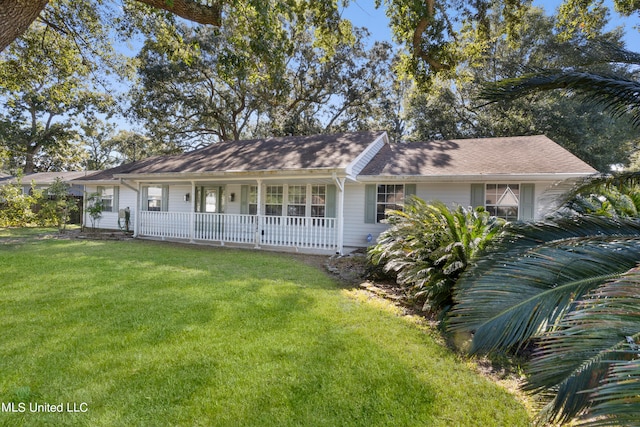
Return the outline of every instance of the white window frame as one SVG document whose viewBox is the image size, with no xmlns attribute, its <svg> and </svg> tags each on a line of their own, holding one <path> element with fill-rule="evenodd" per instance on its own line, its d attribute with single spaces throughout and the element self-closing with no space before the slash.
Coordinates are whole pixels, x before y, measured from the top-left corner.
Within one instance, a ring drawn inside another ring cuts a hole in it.
<svg viewBox="0 0 640 427">
<path fill-rule="evenodd" d="M 118 191 L 118 186 L 97 186 L 97 193 L 99 194 L 99 198 L 102 205 L 102 212 L 118 212 L 118 199 L 117 195 Z M 108 204 L 105 202 L 108 201 Z"/>
<path fill-rule="evenodd" d="M 143 187 L 142 195 L 142 210 L 155 212 L 164 211 L 168 211 L 168 186 L 162 185 L 148 185 Z M 150 209 L 150 201 L 157 202 L 153 204 L 159 203 L 159 209 L 154 205 L 154 209 Z M 150 194 L 150 189 L 154 189 L 153 194 L 154 195 Z"/>
<path fill-rule="evenodd" d="M 327 210 L 327 185 L 317 185 L 315 184 L 311 186 L 310 208 L 309 212 L 311 217 L 318 218 L 325 218 Z"/>
<path fill-rule="evenodd" d="M 376 189 L 376 223 L 380 223 L 387 218 L 386 211 L 389 210 L 402 210 L 405 197 L 405 184 L 377 184 Z M 395 199 L 400 193 L 402 195 L 399 200 Z M 389 192 L 390 188 L 393 191 Z M 381 190 L 385 190 L 382 193 Z"/>
<path fill-rule="evenodd" d="M 266 185 L 265 192 L 265 200 L 264 204 L 265 208 L 265 215 L 270 216 L 282 216 L 285 210 L 285 189 L 283 185 Z"/>
<path fill-rule="evenodd" d="M 517 221 L 520 217 L 520 211 L 521 187 L 520 183 L 512 182 L 505 183 L 485 183 L 485 201 L 484 205 L 486 210 L 492 215 L 510 221 Z M 516 203 L 509 203 L 513 197 Z"/>
</svg>

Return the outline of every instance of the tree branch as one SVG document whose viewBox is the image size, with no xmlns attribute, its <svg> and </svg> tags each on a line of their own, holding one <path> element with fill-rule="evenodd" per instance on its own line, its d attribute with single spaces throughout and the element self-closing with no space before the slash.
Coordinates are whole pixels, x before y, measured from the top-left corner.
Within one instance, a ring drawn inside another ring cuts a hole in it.
<svg viewBox="0 0 640 427">
<path fill-rule="evenodd" d="M 139 2 L 161 9 L 166 10 L 188 20 L 201 24 L 206 24 L 216 26 L 221 26 L 221 15 L 222 7 L 221 3 L 215 0 L 208 1 L 206 0 L 138 0 Z"/>
<path fill-rule="evenodd" d="M 413 47 L 413 55 L 427 62 L 434 71 L 448 70 L 452 67 L 448 64 L 444 64 L 433 58 L 423 49 L 422 42 L 422 37 L 424 33 L 433 20 L 435 15 L 435 5 L 434 0 L 426 0 L 427 8 L 428 9 L 427 16 L 422 17 L 418 23 L 414 31 L 412 43 Z"/>
</svg>

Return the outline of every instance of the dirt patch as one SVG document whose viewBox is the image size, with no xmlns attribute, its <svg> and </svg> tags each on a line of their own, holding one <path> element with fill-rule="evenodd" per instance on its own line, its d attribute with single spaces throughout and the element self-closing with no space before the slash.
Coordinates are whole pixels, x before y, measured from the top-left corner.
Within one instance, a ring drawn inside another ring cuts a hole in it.
<svg viewBox="0 0 640 427">
<path fill-rule="evenodd" d="M 133 240 L 133 233 L 128 233 L 120 231 L 93 231 L 85 230 L 78 233 L 75 237 L 79 239 L 100 240 Z"/>
</svg>

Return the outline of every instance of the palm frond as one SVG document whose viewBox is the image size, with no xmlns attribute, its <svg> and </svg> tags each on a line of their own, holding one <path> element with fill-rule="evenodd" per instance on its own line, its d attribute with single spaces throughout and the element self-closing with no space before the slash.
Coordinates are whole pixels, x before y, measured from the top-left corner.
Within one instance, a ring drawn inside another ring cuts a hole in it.
<svg viewBox="0 0 640 427">
<path fill-rule="evenodd" d="M 599 106 L 616 116 L 630 115 L 631 122 L 636 126 L 640 126 L 640 82 L 635 81 L 618 76 L 607 75 L 584 71 L 570 70 L 540 70 L 535 72 L 525 74 L 517 78 L 505 79 L 493 84 L 487 85 L 481 93 L 480 98 L 493 102 L 515 99 L 533 93 L 557 89 L 568 90 L 583 97 L 586 102 Z"/>
<path fill-rule="evenodd" d="M 604 218 L 576 218 L 551 221 L 531 226 L 515 225 L 501 237 L 492 251 L 484 255 L 482 261 L 465 273 L 457 283 L 455 297 L 456 305 L 451 314 L 450 329 L 454 332 L 474 332 L 471 352 L 488 352 L 498 349 L 521 348 L 529 339 L 552 327 L 571 308 L 571 304 L 606 281 L 619 276 L 635 266 L 640 257 L 640 223 L 633 221 L 615 221 Z"/>
<path fill-rule="evenodd" d="M 632 268 L 617 279 L 609 281 L 589 293 L 575 305 L 574 310 L 558 322 L 557 328 L 545 334 L 539 342 L 540 348 L 529 367 L 528 388 L 535 391 L 556 390 L 556 396 L 545 409 L 544 415 L 555 421 L 564 422 L 586 411 L 585 419 L 604 425 L 625 425 L 620 417 L 626 417 L 633 408 L 631 402 L 639 403 L 640 375 L 638 362 L 640 347 L 636 343 L 640 338 L 640 268 Z M 635 407 L 636 423 L 640 412 L 640 407 Z"/>
<path fill-rule="evenodd" d="M 523 223 L 519 222 L 509 223 L 503 228 L 500 234 L 493 238 L 478 259 L 477 264 L 465 274 L 464 280 L 472 281 L 485 275 L 496 266 L 523 257 L 527 251 L 538 246 L 556 241 L 560 242 L 575 239 L 603 236 L 631 237 L 640 236 L 640 220 L 636 219 L 612 218 L 607 218 L 599 216 L 581 215 L 579 216 L 561 216 L 551 217 L 535 223 Z"/>
<path fill-rule="evenodd" d="M 640 54 L 636 52 L 630 51 L 622 47 L 619 43 L 603 40 L 598 40 L 600 41 L 593 42 L 583 49 L 586 53 L 587 60 L 580 65 L 587 66 L 596 64 L 615 63 L 634 65 L 640 65 Z"/>
<path fill-rule="evenodd" d="M 640 426 L 640 358 L 635 360 L 612 363 L 609 374 L 599 387 L 594 391 L 592 398 L 594 405 L 589 412 L 589 416 L 582 425 L 586 427 L 621 426 Z"/>
</svg>

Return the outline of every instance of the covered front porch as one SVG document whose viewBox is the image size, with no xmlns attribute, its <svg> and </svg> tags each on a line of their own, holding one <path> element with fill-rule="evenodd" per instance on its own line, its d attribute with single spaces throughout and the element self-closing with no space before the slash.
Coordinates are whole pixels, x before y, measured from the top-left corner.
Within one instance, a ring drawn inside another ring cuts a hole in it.
<svg viewBox="0 0 640 427">
<path fill-rule="evenodd" d="M 134 183 L 130 181 L 120 183 L 136 190 L 137 196 L 134 229 L 135 237 L 225 245 L 326 254 L 343 253 L 342 213 L 345 178 L 325 173 L 314 176 L 271 176 L 264 178 L 232 176 L 193 179 L 186 182 L 173 179 L 148 181 L 144 178 Z"/>
<path fill-rule="evenodd" d="M 151 238 L 185 240 L 191 242 L 205 242 L 223 244 L 251 245 L 251 247 L 260 248 L 264 246 L 297 250 L 332 253 L 339 252 L 339 243 L 336 218 L 287 216 L 276 216 L 224 213 L 141 211 L 138 220 L 137 236 Z"/>
</svg>

